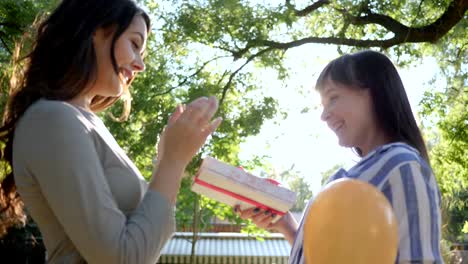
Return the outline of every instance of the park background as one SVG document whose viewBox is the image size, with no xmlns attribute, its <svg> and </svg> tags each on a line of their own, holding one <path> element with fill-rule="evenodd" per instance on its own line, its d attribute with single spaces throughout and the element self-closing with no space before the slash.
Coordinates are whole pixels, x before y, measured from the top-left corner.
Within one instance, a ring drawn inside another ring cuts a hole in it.
<svg viewBox="0 0 468 264">
<path fill-rule="evenodd" d="M 298 193 L 298 203 L 293 210 L 300 212 L 309 198 L 318 193 L 323 182 L 340 167 L 349 168 L 360 158 L 350 150 L 339 147 L 335 136 L 319 118 L 321 109 L 318 95 L 314 90 L 314 83 L 322 68 L 331 60 L 343 54 L 369 48 L 385 53 L 394 61 L 402 77 L 407 93 L 430 152 L 430 159 L 442 193 L 444 218 L 442 247 L 448 256 L 451 246 L 466 243 L 468 228 L 468 75 L 467 0 L 418 0 L 384 1 L 360 0 L 279 1 L 203 0 L 169 1 L 140 0 L 153 18 L 152 32 L 148 45 L 146 61 L 147 70 L 138 76 L 132 87 L 132 112 L 127 120 L 118 120 L 122 109 L 120 102 L 101 115 L 116 139 L 146 177 L 151 175 L 151 160 L 156 153 L 154 146 L 169 115 L 178 103 L 186 103 L 200 96 L 216 95 L 220 100 L 219 114 L 225 120 L 189 166 L 178 199 L 176 216 L 179 230 L 191 230 L 194 255 L 197 233 L 211 230 L 214 218 L 231 222 L 240 227 L 240 232 L 260 238 L 268 234 L 237 218 L 231 208 L 190 192 L 191 180 L 204 156 L 209 155 L 237 166 L 241 166 L 259 176 L 275 178 Z M 58 0 L 0 0 L 0 105 L 3 109 L 10 91 L 9 86 L 13 72 L 22 64 L 17 59 L 26 54 L 36 21 L 48 13 L 58 4 Z M 0 241 L 24 246 L 24 241 L 33 237 L 40 242 L 40 235 L 32 221 L 26 227 L 13 230 Z"/>
</svg>

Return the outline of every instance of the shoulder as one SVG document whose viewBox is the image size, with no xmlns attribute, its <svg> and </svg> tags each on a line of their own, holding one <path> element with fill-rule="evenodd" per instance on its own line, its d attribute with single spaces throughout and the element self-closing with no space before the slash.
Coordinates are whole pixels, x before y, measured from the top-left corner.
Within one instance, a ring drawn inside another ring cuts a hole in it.
<svg viewBox="0 0 468 264">
<path fill-rule="evenodd" d="M 20 119 L 17 126 L 17 130 L 27 130 L 32 126 L 36 130 L 46 129 L 49 130 L 65 130 L 70 128 L 75 129 L 80 128 L 85 130 L 90 127 L 86 123 L 86 119 L 78 109 L 67 103 L 62 101 L 48 100 L 41 99 L 29 107 Z"/>
<path fill-rule="evenodd" d="M 83 114 L 75 107 L 65 102 L 59 101 L 43 100 L 41 99 L 29 107 L 17 123 L 14 133 L 13 144 L 13 156 L 17 163 L 23 160 L 36 161 L 41 160 L 42 155 L 50 156 L 54 153 L 57 154 L 68 148 L 77 151 L 78 147 L 89 146 L 94 144 L 93 127 Z"/>
<path fill-rule="evenodd" d="M 382 155 L 398 155 L 403 154 L 412 156 L 416 158 L 420 157 L 419 151 L 416 149 L 405 143 L 399 142 L 395 142 L 397 143 L 393 143 L 385 145 L 378 149 L 377 152 Z"/>
<path fill-rule="evenodd" d="M 35 118 L 45 117 L 52 118 L 67 118 L 78 114 L 80 111 L 68 103 L 61 101 L 40 99 L 29 107 L 23 115 L 22 119 Z"/>
<path fill-rule="evenodd" d="M 41 99 L 29 107 L 17 123 L 14 134 L 14 148 L 17 150 L 22 148 L 29 149 L 31 145 L 38 146 L 42 144 L 56 144 L 58 142 L 73 142 L 89 138 L 90 132 L 93 132 L 93 126 L 79 110 L 66 102 L 46 100 Z"/>
<path fill-rule="evenodd" d="M 381 146 L 365 157 L 354 167 L 350 170 L 350 174 L 356 177 L 369 182 L 377 186 L 378 186 L 386 180 L 389 175 L 402 166 L 406 164 L 422 164 L 424 161 L 417 150 L 404 143 L 393 143 Z"/>
<path fill-rule="evenodd" d="M 360 170 L 373 168 L 375 169 L 384 167 L 391 168 L 396 167 L 408 162 L 415 162 L 419 163 L 423 160 L 418 151 L 414 148 L 404 143 L 398 143 L 393 143 L 381 146 L 375 150 L 369 155 L 363 158 L 356 167 L 360 169 Z"/>
<path fill-rule="evenodd" d="M 424 161 L 418 150 L 404 143 L 394 143 L 390 144 L 386 148 L 379 153 L 386 161 L 386 163 L 392 165 L 392 167 L 399 166 L 408 163 L 420 163 Z"/>
</svg>

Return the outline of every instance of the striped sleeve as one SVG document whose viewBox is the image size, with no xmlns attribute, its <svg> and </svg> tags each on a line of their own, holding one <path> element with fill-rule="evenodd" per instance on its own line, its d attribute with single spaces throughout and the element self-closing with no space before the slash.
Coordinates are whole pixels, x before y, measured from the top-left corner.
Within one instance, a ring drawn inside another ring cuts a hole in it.
<svg viewBox="0 0 468 264">
<path fill-rule="evenodd" d="M 401 164 L 390 171 L 382 191 L 392 204 L 398 222 L 399 234 L 399 246 L 397 259 L 396 263 L 420 263 L 424 262 L 433 263 L 442 263 L 439 246 L 440 236 L 440 200 L 437 186 L 433 174 L 429 168 L 417 161 L 410 161 Z"/>
</svg>

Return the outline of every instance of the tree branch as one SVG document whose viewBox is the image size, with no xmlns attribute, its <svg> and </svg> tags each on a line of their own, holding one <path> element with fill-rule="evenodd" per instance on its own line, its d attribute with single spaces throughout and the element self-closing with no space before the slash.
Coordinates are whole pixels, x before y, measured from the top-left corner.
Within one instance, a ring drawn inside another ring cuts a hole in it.
<svg viewBox="0 0 468 264">
<path fill-rule="evenodd" d="M 434 22 L 429 25 L 421 27 L 409 27 L 386 15 L 377 14 L 369 12 L 364 16 L 356 17 L 358 16 L 352 16 L 346 13 L 345 15 L 349 18 L 351 23 L 355 25 L 375 24 L 383 27 L 395 34 L 394 38 L 399 40 L 394 45 L 409 42 L 413 43 L 420 42 L 435 42 L 443 36 L 464 17 L 464 14 L 468 8 L 468 1 L 464 0 L 453 0 L 443 14 Z M 345 10 L 337 10 L 345 13 Z M 388 48 L 388 46 L 380 46 L 384 48 Z"/>
<path fill-rule="evenodd" d="M 408 30 L 408 27 L 402 24 L 396 20 L 388 16 L 379 14 L 372 13 L 368 13 L 364 16 L 352 16 L 345 10 L 339 9 L 335 9 L 342 13 L 346 17 L 347 17 L 351 24 L 360 26 L 361 25 L 372 24 L 376 24 L 381 26 L 392 32 L 396 33 L 406 31 Z"/>
<path fill-rule="evenodd" d="M 327 0 L 320 0 L 308 6 L 301 10 L 297 10 L 290 2 L 290 0 L 286 0 L 286 6 L 294 10 L 295 15 L 299 17 L 304 17 L 323 6 L 328 4 L 331 3 Z"/>
<path fill-rule="evenodd" d="M 13 53 L 9 47 L 8 46 L 6 42 L 3 38 L 3 34 L 4 36 L 3 32 L 0 32 L 0 40 L 2 44 L 6 50 L 10 55 L 13 55 Z"/>
<path fill-rule="evenodd" d="M 342 33 L 337 37 L 309 37 L 289 42 L 279 42 L 267 40 L 255 40 L 251 41 L 242 49 L 232 53 L 235 58 L 241 57 L 253 47 L 269 47 L 277 49 L 287 49 L 309 43 L 343 45 L 368 48 L 369 47 L 379 47 L 385 49 L 403 43 L 435 42 L 443 36 L 464 17 L 465 12 L 468 8 L 468 1 L 464 0 L 454 0 L 440 17 L 434 22 L 429 25 L 421 27 L 410 27 L 406 26 L 389 16 L 379 14 L 375 14 L 368 11 L 365 16 L 353 16 L 349 14 L 344 10 L 336 10 L 343 13 L 349 20 L 351 24 L 356 25 L 374 24 L 379 25 L 394 33 L 394 37 L 389 39 L 377 39 L 365 40 L 344 38 Z M 291 5 L 288 0 L 286 5 Z"/>
<path fill-rule="evenodd" d="M 417 42 L 435 42 L 443 36 L 462 19 L 463 19 L 464 15 L 468 8 L 468 0 L 453 0 L 450 4 L 446 11 L 436 21 L 429 25 L 422 27 L 411 29 L 412 33 L 409 38 L 409 42 L 416 42 L 413 40 L 418 40 Z"/>
<path fill-rule="evenodd" d="M 232 83 L 233 79 L 238 73 L 240 71 L 249 63 L 254 59 L 259 56 L 265 53 L 274 49 L 273 47 L 268 47 L 252 55 L 248 58 L 247 59 L 245 63 L 241 65 L 238 69 L 230 74 L 228 81 L 223 88 L 222 96 L 221 97 L 219 101 L 219 105 L 220 107 L 223 103 L 225 99 L 226 94 Z"/>
<path fill-rule="evenodd" d="M 364 16 L 355 16 L 351 15 L 345 10 L 336 10 L 342 13 L 349 24 L 358 25 L 375 24 L 383 27 L 394 34 L 393 38 L 385 39 L 361 39 L 345 38 L 346 24 L 337 36 L 325 37 L 318 37 L 312 36 L 288 42 L 280 42 L 268 40 L 254 39 L 248 42 L 244 48 L 235 50 L 231 50 L 226 48 L 222 48 L 233 56 L 234 60 L 241 58 L 255 48 L 261 49 L 260 51 L 248 57 L 242 65 L 229 75 L 229 78 L 223 88 L 219 104 L 222 105 L 235 76 L 249 63 L 257 57 L 265 53 L 275 49 L 284 50 L 310 43 L 342 45 L 366 48 L 373 47 L 387 48 L 404 43 L 430 42 L 434 42 L 438 40 L 443 36 L 463 18 L 468 6 L 468 0 L 453 0 L 443 14 L 434 22 L 429 25 L 421 27 L 406 26 L 393 18 L 386 15 L 372 13 L 365 4 L 362 10 Z M 290 9 L 294 10 L 296 16 L 305 16 L 321 7 L 330 3 L 329 0 L 320 0 L 301 10 L 295 9 L 290 0 L 286 0 L 286 6 Z M 197 74 L 201 69 L 196 73 L 186 78 L 182 83 Z M 225 71 L 219 82 L 223 81 L 227 73 Z M 420 10 L 423 0 L 419 4 L 418 13 Z"/>
<path fill-rule="evenodd" d="M 227 56 L 217 56 L 203 63 L 203 65 L 199 68 L 198 68 L 196 72 L 188 76 L 187 76 L 180 82 L 175 86 L 172 87 L 165 91 L 154 95 L 154 97 L 164 95 L 169 93 L 175 89 L 178 88 L 186 83 L 187 83 L 188 80 L 197 75 L 210 63 L 214 61 L 224 57 L 229 57 Z"/>
</svg>

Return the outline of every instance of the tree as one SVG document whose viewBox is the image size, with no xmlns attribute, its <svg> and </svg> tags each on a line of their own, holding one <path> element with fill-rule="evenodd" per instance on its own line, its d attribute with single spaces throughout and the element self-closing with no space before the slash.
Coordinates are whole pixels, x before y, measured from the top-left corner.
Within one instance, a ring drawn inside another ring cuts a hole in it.
<svg viewBox="0 0 468 264">
<path fill-rule="evenodd" d="M 377 47 L 388 52 L 392 51 L 396 54 L 415 54 L 420 51 L 412 43 L 431 43 L 448 41 L 442 38 L 455 27 L 466 28 L 465 12 L 468 7 L 468 3 L 462 0 L 444 1 L 397 1 L 356 1 L 346 0 L 336 1 L 320 0 L 299 9 L 288 0 L 284 4 L 271 5 L 249 4 L 249 1 L 231 0 L 210 0 L 208 1 L 182 1 L 174 4 L 174 11 L 164 18 L 168 25 L 163 28 L 167 42 L 188 43 L 197 43 L 217 51 L 219 55 L 205 62 L 210 64 L 227 56 L 235 62 L 242 61 L 230 69 L 226 69 L 219 82 L 224 84 L 221 98 L 222 102 L 229 89 L 233 89 L 233 82 L 245 77 L 236 78 L 246 65 L 256 60 L 259 66 L 278 68 L 280 75 L 286 75 L 286 70 L 281 66 L 281 61 L 287 50 L 304 44 L 313 43 L 343 45 L 361 48 Z M 328 22 L 333 20 L 333 26 Z"/>
<path fill-rule="evenodd" d="M 424 102 L 433 109 L 425 111 L 430 115 L 437 112 L 435 124 L 425 124 L 438 127 L 430 141 L 432 147 L 431 158 L 444 157 L 439 161 L 432 161 L 441 186 L 444 197 L 455 197 L 452 191 L 461 182 L 466 182 L 466 117 L 466 99 L 459 101 L 460 95 L 466 95 L 467 47 L 465 33 L 467 26 L 466 11 L 468 4 L 465 0 L 389 1 L 351 0 L 322 1 L 295 3 L 288 0 L 275 4 L 259 4 L 253 1 L 229 0 L 204 0 L 166 1 L 142 0 L 151 12 L 155 21 L 148 47 L 146 62 L 147 70 L 139 76 L 132 87 L 133 109 L 127 121 L 121 123 L 115 122 L 110 115 L 119 116 L 123 106 L 119 104 L 101 115 L 120 144 L 146 177 L 150 177 L 152 157 L 155 153 L 154 144 L 170 113 L 178 103 L 186 103 L 201 95 L 217 95 L 220 99 L 220 109 L 218 114 L 224 118 L 224 122 L 188 168 L 179 196 L 176 215 L 178 225 L 191 225 L 203 229 L 208 223 L 207 219 L 213 215 L 238 221 L 230 208 L 198 196 L 190 191 L 191 180 L 203 155 L 209 155 L 234 165 L 240 165 L 239 157 L 240 145 L 247 137 L 257 134 L 265 120 L 277 117 L 280 112 L 275 98 L 258 92 L 265 85 L 256 81 L 255 70 L 268 68 L 276 70 L 278 79 L 287 82 L 289 69 L 282 62 L 290 49 L 311 43 L 333 44 L 341 53 L 369 47 L 385 52 L 401 66 L 411 64 L 426 56 L 435 57 L 445 74 L 440 77 L 446 79 L 447 87 L 442 93 L 430 92 Z M 15 41 L 21 36 L 40 10 L 46 12 L 56 4 L 58 0 L 3 0 L 0 4 L 0 63 L 3 70 L 0 79 L 2 90 L 0 102 L 4 102 L 8 90 L 7 81 L 11 73 L 10 60 Z M 250 225 L 245 230 L 254 231 Z"/>
<path fill-rule="evenodd" d="M 294 164 L 290 168 L 278 173 L 274 171 L 270 173 L 266 172 L 263 172 L 259 175 L 262 177 L 271 178 L 279 181 L 283 185 L 291 190 L 296 193 L 296 204 L 289 210 L 295 212 L 302 212 L 306 207 L 313 194 L 309 183 L 301 176 L 299 171 L 294 170 Z"/>
<path fill-rule="evenodd" d="M 293 208 L 291 208 L 291 211 L 298 212 L 302 212 L 306 207 L 310 199 L 312 198 L 313 194 L 311 190 L 310 185 L 305 181 L 303 177 L 297 176 L 291 179 L 288 183 L 289 188 L 296 193 L 297 197 L 297 201 Z"/>
<path fill-rule="evenodd" d="M 437 138 L 429 141 L 432 147 L 431 159 L 441 159 L 433 164 L 444 199 L 458 199 L 451 190 L 467 180 L 466 127 L 466 105 L 467 40 L 465 36 L 468 25 L 466 14 L 468 3 L 462 0 L 428 1 L 399 1 L 341 0 L 335 1 L 321 0 L 310 2 L 306 1 L 294 3 L 290 0 L 268 4 L 237 0 L 187 1 L 173 1 L 171 7 L 163 17 L 166 25 L 161 28 L 166 42 L 184 43 L 189 52 L 195 52 L 201 50 L 205 53 L 211 52 L 198 67 L 194 67 L 191 72 L 203 71 L 211 65 L 219 84 L 222 88 L 221 101 L 226 104 L 225 98 L 233 94 L 246 93 L 262 85 L 251 81 L 253 69 L 274 68 L 278 73 L 278 80 L 288 81 L 288 70 L 282 63 L 287 51 L 296 47 L 312 43 L 330 44 L 337 45 L 338 52 L 347 52 L 367 48 L 377 49 L 387 54 L 402 67 L 415 63 L 423 57 L 435 57 L 443 75 L 436 76 L 446 80 L 447 88 L 437 93 L 428 92 L 423 103 L 432 109 L 423 111 L 423 117 L 442 110 L 442 114 L 435 117 L 439 121 L 429 126 L 436 126 L 440 129 L 434 132 Z M 242 89 L 249 84 L 249 90 Z"/>
<path fill-rule="evenodd" d="M 23 35 L 34 21 L 38 13 L 43 10 L 48 10 L 55 6 L 58 0 L 39 1 L 29 0 L 2 0 L 0 3 L 0 93 L 3 93 L 0 97 L 0 106 L 2 110 L 7 97 L 4 95 L 8 94 L 9 80 L 12 68 L 10 65 L 18 43 Z"/>
<path fill-rule="evenodd" d="M 424 118 L 423 123 L 429 143 L 431 164 L 438 179 L 443 197 L 444 210 L 446 214 L 446 224 L 444 230 L 445 238 L 453 242 L 463 240 L 462 231 L 465 221 L 468 217 L 467 191 L 468 185 L 468 114 L 466 110 L 468 106 L 468 73 L 466 67 L 468 60 L 467 41 L 455 37 L 447 47 L 431 47 L 430 52 L 440 56 L 441 73 L 443 82 L 439 82 L 440 88 L 435 90 L 435 78 L 431 84 L 432 88 L 427 91 L 422 102 L 423 110 L 421 114 Z M 464 34 L 456 31 L 453 33 Z"/>
</svg>

